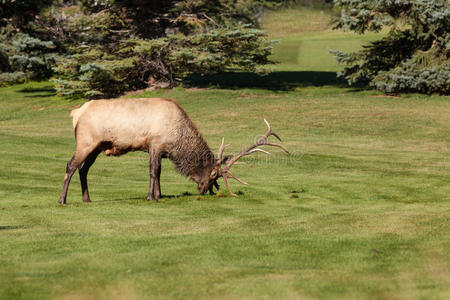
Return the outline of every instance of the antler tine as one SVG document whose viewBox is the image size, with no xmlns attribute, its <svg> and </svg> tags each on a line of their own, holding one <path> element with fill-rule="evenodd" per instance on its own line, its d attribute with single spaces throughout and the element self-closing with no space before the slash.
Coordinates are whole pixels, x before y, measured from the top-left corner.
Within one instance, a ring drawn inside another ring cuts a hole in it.
<svg viewBox="0 0 450 300">
<path fill-rule="evenodd" d="M 227 172 L 232 178 L 245 185 L 248 185 L 248 183 L 239 178 L 232 173 L 231 170 L 227 170 Z"/>
<path fill-rule="evenodd" d="M 264 150 L 259 148 L 255 148 L 255 149 L 249 151 L 248 154 L 255 152 L 262 152 L 270 155 L 270 152 Z"/>
<path fill-rule="evenodd" d="M 222 156 L 224 149 L 224 138 L 223 136 L 221 144 L 218 151 L 218 158 L 219 160 L 223 157 Z"/>
<path fill-rule="evenodd" d="M 290 152 L 281 144 L 268 142 L 268 137 L 272 135 L 281 141 L 280 137 L 275 133 L 273 132 L 271 127 L 268 121 L 265 118 L 264 121 L 268 128 L 266 133 L 254 143 L 245 148 L 240 152 L 227 161 L 226 165 L 222 170 L 222 175 L 224 179 L 225 185 L 230 194 L 234 196 L 238 196 L 230 190 L 228 180 L 228 175 L 232 178 L 243 184 L 247 185 L 247 183 L 233 174 L 230 169 L 233 164 L 237 162 L 237 160 L 252 153 L 256 152 L 260 152 L 270 154 L 269 152 L 264 150 L 256 147 L 265 145 L 270 146 L 278 147 L 287 153 Z M 223 150 L 226 146 L 223 138 L 222 143 L 219 149 L 219 159 L 222 159 Z"/>
<path fill-rule="evenodd" d="M 230 145 L 227 144 L 226 146 L 224 143 L 224 138 L 223 136 L 221 146 L 219 147 L 218 154 L 218 160 L 221 160 L 222 158 L 223 152 L 226 147 Z"/>
<path fill-rule="evenodd" d="M 280 140 L 281 140 L 277 134 L 273 132 L 269 122 L 264 118 L 264 121 L 268 128 L 267 132 L 257 141 L 243 150 L 239 153 L 234 156 L 228 161 L 224 170 L 229 170 L 229 169 L 236 161 L 242 157 L 250 154 L 254 152 L 258 152 L 269 153 L 266 151 L 256 147 L 265 145 L 278 147 L 282 149 L 286 152 L 289 153 L 289 152 L 284 146 L 280 144 L 272 143 L 268 142 L 268 138 L 271 134 Z"/>
<path fill-rule="evenodd" d="M 271 127 L 268 121 L 264 118 L 264 121 L 268 128 L 268 131 L 271 131 Z"/>
<path fill-rule="evenodd" d="M 281 138 L 274 132 L 273 132 L 271 127 L 268 121 L 264 118 L 264 122 L 265 122 L 268 128 L 268 130 L 265 136 L 266 138 L 270 136 L 271 135 L 275 136 L 280 142 L 281 140 Z"/>
<path fill-rule="evenodd" d="M 223 177 L 225 185 L 227 189 L 232 196 L 237 196 L 237 194 L 233 193 L 230 188 L 228 183 L 228 179 L 226 174 L 224 173 L 223 172 Z"/>
<path fill-rule="evenodd" d="M 274 143 L 268 143 L 265 145 L 278 147 L 280 148 L 286 152 L 286 153 L 290 154 L 290 153 L 282 144 Z"/>
<path fill-rule="evenodd" d="M 278 139 L 280 141 L 282 141 L 280 137 L 274 132 L 271 132 L 271 136 L 272 135 Z"/>
</svg>

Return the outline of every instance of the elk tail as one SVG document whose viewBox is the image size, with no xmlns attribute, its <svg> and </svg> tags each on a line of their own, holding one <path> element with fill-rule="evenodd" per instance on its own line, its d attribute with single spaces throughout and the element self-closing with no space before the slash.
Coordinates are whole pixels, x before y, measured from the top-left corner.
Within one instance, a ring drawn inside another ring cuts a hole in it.
<svg viewBox="0 0 450 300">
<path fill-rule="evenodd" d="M 72 110 L 70 114 L 72 118 L 72 124 L 74 129 L 76 128 L 78 121 L 80 117 L 86 110 L 91 102 L 88 102 L 84 104 L 79 108 Z"/>
</svg>

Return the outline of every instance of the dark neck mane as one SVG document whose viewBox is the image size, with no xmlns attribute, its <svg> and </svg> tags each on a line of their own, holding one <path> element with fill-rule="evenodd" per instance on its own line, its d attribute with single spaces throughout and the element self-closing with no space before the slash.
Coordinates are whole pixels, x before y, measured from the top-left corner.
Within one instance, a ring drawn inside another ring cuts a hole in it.
<svg viewBox="0 0 450 300">
<path fill-rule="evenodd" d="M 215 162 L 215 158 L 207 143 L 193 123 L 187 118 L 188 122 L 183 122 L 182 126 L 179 127 L 178 136 L 179 136 L 178 141 L 173 150 L 169 155 L 169 157 L 174 163 L 179 172 L 185 176 L 200 175 L 205 167 L 212 166 Z"/>
</svg>

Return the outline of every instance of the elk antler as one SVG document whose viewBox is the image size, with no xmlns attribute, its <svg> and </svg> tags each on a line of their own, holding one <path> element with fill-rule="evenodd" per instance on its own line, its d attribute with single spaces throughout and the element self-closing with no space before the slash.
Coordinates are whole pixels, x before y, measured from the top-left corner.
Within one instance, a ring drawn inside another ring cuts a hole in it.
<svg viewBox="0 0 450 300">
<path fill-rule="evenodd" d="M 246 185 L 249 184 L 244 181 L 233 174 L 230 169 L 232 165 L 236 163 L 240 158 L 248 155 L 255 152 L 262 152 L 267 154 L 271 154 L 264 150 L 256 147 L 265 145 L 272 146 L 280 148 L 289 154 L 289 151 L 281 144 L 268 142 L 268 137 L 272 135 L 281 141 L 280 137 L 274 132 L 273 132 L 269 123 L 265 118 L 264 121 L 268 128 L 267 132 L 253 144 L 243 149 L 242 151 L 235 155 L 227 161 L 225 167 L 221 169 L 222 177 L 223 175 L 225 185 L 230 194 L 234 196 L 238 196 L 230 190 L 228 182 L 228 175 L 239 182 Z M 218 157 L 221 161 L 224 149 L 229 145 L 224 145 L 224 139 L 222 139 L 222 143 L 219 149 Z"/>
<path fill-rule="evenodd" d="M 225 145 L 224 142 L 224 138 L 223 136 L 221 146 L 219 147 L 218 154 L 218 160 L 221 161 L 222 161 L 223 152 L 226 147 L 230 145 L 228 144 Z"/>
</svg>

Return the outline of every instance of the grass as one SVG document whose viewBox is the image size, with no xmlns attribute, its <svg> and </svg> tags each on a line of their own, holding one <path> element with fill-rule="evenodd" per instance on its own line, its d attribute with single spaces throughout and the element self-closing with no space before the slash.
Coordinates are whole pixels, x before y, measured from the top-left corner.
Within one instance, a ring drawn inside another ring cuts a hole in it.
<svg viewBox="0 0 450 300">
<path fill-rule="evenodd" d="M 213 149 L 217 148 L 223 135 L 230 145 L 229 153 L 237 152 L 265 130 L 263 118 L 267 118 L 293 154 L 290 158 L 275 150 L 271 156 L 256 155 L 245 159 L 246 165 L 235 167 L 235 173 L 250 183 L 248 187 L 233 182 L 232 188 L 240 197 L 197 196 L 195 185 L 178 174 L 168 161 L 164 162 L 162 176 L 163 203 L 147 202 L 148 168 L 145 153 L 132 153 L 119 158 L 99 157 L 89 175 L 92 204 L 82 204 L 78 176 L 73 177 L 66 206 L 57 205 L 66 163 L 73 153 L 74 142 L 69 111 L 82 102 L 64 100 L 56 96 L 47 82 L 0 88 L 0 299 L 115 299 L 222 298 L 381 299 L 449 299 L 450 197 L 450 122 L 450 102 L 448 97 L 409 95 L 393 98 L 371 91 L 345 87 L 329 75 L 338 68 L 325 52 L 313 50 L 327 45 L 357 47 L 368 38 L 330 32 L 319 27 L 319 31 L 310 31 L 301 36 L 283 34 L 275 54 L 282 62 L 277 73 L 265 79 L 246 79 L 233 74 L 203 79 L 205 88 L 211 82 L 221 89 L 182 88 L 143 93 L 139 97 L 165 96 L 177 99 L 196 123 Z M 296 65 L 301 57 L 305 57 L 307 50 L 315 66 Z M 283 45 L 300 41 L 303 46 L 283 53 Z M 267 16 L 267 23 L 278 14 L 295 12 L 280 12 Z M 279 82 L 270 87 L 271 80 Z"/>
<path fill-rule="evenodd" d="M 356 35 L 352 33 L 339 32 L 331 29 L 332 11 L 328 10 L 302 8 L 304 9 L 292 9 L 282 10 L 275 13 L 269 13 L 265 18 L 265 22 L 264 26 L 269 38 L 280 42 L 275 45 L 275 54 L 273 59 L 279 63 L 274 70 L 293 71 L 326 71 L 335 73 L 343 68 L 338 65 L 333 56 L 329 54 L 329 50 L 340 50 L 346 52 L 354 51 L 363 45 L 380 37 L 379 34 L 370 33 L 363 35 Z"/>
</svg>

